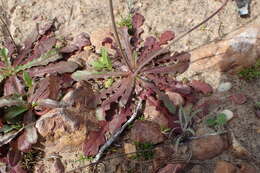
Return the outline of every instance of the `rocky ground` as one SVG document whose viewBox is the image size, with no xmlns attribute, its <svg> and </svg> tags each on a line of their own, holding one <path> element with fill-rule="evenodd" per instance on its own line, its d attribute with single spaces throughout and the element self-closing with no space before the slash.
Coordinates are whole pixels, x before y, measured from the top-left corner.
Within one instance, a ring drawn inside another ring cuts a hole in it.
<svg viewBox="0 0 260 173">
<path fill-rule="evenodd" d="M 207 116 L 197 120 L 195 127 L 196 135 L 201 136 L 212 131 L 205 125 L 204 120 L 224 110 L 229 110 L 233 112 L 234 116 L 228 123 L 225 128 L 229 135 L 218 135 L 190 141 L 180 144 L 179 154 L 185 161 L 192 152 L 191 164 L 186 168 L 185 173 L 220 173 L 224 172 L 254 173 L 260 172 L 260 119 L 256 117 L 254 107 L 255 103 L 260 101 L 260 78 L 249 81 L 243 80 L 236 75 L 217 71 L 208 71 L 210 72 L 186 76 L 190 79 L 198 79 L 208 82 L 214 89 L 213 94 L 206 96 L 201 94 L 201 101 L 197 104 L 209 103 Z M 79 0 L 75 1 L 65 0 L 46 0 L 42 1 L 26 0 L 9 0 L 4 2 L 4 7 L 8 13 L 10 30 L 17 43 L 21 43 L 31 32 L 37 23 L 42 24 L 55 18 L 58 29 L 56 33 L 58 38 L 68 40 L 82 32 L 90 33 L 91 39 L 98 39 L 97 31 L 111 26 L 107 0 Z M 178 35 L 188 30 L 208 16 L 222 4 L 218 0 L 198 0 L 194 1 L 180 0 L 162 0 L 158 1 L 142 0 L 133 0 L 133 8 L 145 16 L 144 37 L 149 34 L 157 36 L 165 30 L 173 30 Z M 260 8 L 260 1 L 252 0 L 250 17 L 242 18 L 238 15 L 235 2 L 230 1 L 224 10 L 208 22 L 171 47 L 172 50 L 185 51 L 191 51 L 209 43 L 224 39 L 226 35 L 247 24 L 260 24 L 259 12 Z M 156 144 L 155 157 L 147 161 L 138 161 L 125 157 L 117 157 L 103 162 L 98 165 L 99 172 L 153 172 L 158 171 L 162 173 L 174 172 L 174 168 L 184 166 L 183 162 L 176 164 L 176 157 L 170 154 L 175 150 L 168 139 L 162 144 Z M 87 159 L 82 157 L 81 143 L 84 139 L 80 131 L 85 131 L 83 126 L 79 131 L 70 136 L 66 133 L 66 137 L 48 145 L 53 147 L 44 148 L 45 156 L 38 161 L 35 167 L 35 172 L 53 172 L 53 159 L 47 159 L 52 156 L 59 155 L 67 171 L 89 163 Z M 130 142 L 137 137 L 133 137 L 134 130 L 143 123 L 145 127 L 148 122 L 142 119 L 123 135 L 109 151 L 105 159 L 125 152 L 124 147 L 131 151 L 136 150 Z M 126 1 L 120 0 L 114 0 L 117 21 L 122 16 L 127 16 L 128 8 Z M 161 134 L 155 131 L 151 138 L 157 143 L 163 142 Z M 219 86 L 226 82 L 232 87 L 219 91 Z M 159 128 L 148 125 L 142 133 Z M 240 147 L 232 146 L 232 140 L 236 140 Z M 76 172 L 92 172 L 88 169 L 83 169 Z M 160 160 L 160 156 L 168 159 Z"/>
</svg>

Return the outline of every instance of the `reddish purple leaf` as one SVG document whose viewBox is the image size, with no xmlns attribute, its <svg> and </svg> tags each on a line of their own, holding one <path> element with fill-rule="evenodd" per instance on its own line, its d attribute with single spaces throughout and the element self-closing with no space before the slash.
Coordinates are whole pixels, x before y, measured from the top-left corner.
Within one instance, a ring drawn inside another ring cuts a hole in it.
<svg viewBox="0 0 260 173">
<path fill-rule="evenodd" d="M 134 27 L 135 29 L 141 27 L 143 24 L 145 20 L 144 16 L 143 16 L 139 13 L 135 13 L 135 14 L 132 18 L 133 29 Z"/>
<path fill-rule="evenodd" d="M 88 137 L 85 141 L 84 145 L 83 146 L 83 150 L 85 154 L 85 155 L 89 156 L 92 155 L 96 155 L 98 152 L 100 144 L 101 145 L 105 143 L 105 133 L 108 129 L 107 122 L 106 123 L 105 121 L 101 123 L 101 126 L 99 131 L 91 131 L 88 136 Z"/>
<path fill-rule="evenodd" d="M 161 45 L 169 43 L 167 42 L 170 41 L 175 38 L 175 36 L 174 32 L 170 31 L 165 31 L 162 35 L 161 33 L 159 44 Z"/>
<path fill-rule="evenodd" d="M 74 72 L 78 67 L 79 66 L 75 63 L 70 61 L 63 61 L 56 63 L 52 63 L 44 67 L 36 67 L 29 70 L 29 73 L 31 77 L 40 76 L 42 76 L 46 74 L 60 73 L 58 74 L 69 73 Z"/>
<path fill-rule="evenodd" d="M 10 77 L 5 81 L 4 88 L 4 96 L 6 96 L 14 94 L 23 94 L 25 93 L 23 84 L 21 83 L 20 79 L 16 76 L 12 76 Z"/>
<path fill-rule="evenodd" d="M 204 82 L 196 80 L 193 80 L 189 85 L 194 88 L 194 89 L 203 93 L 204 94 L 209 94 L 213 92 L 213 88 L 208 84 Z"/>
<path fill-rule="evenodd" d="M 128 117 L 131 116 L 132 112 L 130 108 L 130 106 L 129 106 L 124 109 L 122 109 L 120 113 L 113 116 L 113 118 L 109 123 L 108 125 L 109 131 L 111 134 L 114 134 L 118 128 L 119 129 L 122 125 L 122 124 L 126 122 Z"/>
<path fill-rule="evenodd" d="M 243 94 L 234 94 L 230 96 L 230 98 L 234 103 L 239 105 L 243 104 L 247 101 L 247 97 Z"/>
<path fill-rule="evenodd" d="M 0 62 L 0 68 L 6 67 L 5 66 L 5 65 L 1 60 Z"/>
<path fill-rule="evenodd" d="M 22 158 L 21 152 L 15 149 L 11 149 L 8 153 L 7 156 L 8 164 L 13 167 L 18 164 L 18 163 Z"/>
<path fill-rule="evenodd" d="M 91 44 L 89 35 L 86 33 L 82 33 L 78 35 L 73 39 L 72 43 L 66 46 L 59 51 L 62 53 L 71 53 L 73 52 L 81 49 L 85 46 L 90 46 Z"/>
<path fill-rule="evenodd" d="M 16 50 L 16 46 L 10 38 L 9 37 L 5 39 L 4 43 L 4 47 L 8 49 L 8 56 L 11 57 Z"/>
<path fill-rule="evenodd" d="M 109 37 L 106 37 L 102 42 L 102 46 L 105 46 L 107 44 L 112 44 L 113 43 L 113 39 Z"/>
<path fill-rule="evenodd" d="M 24 44 L 24 48 L 19 52 L 17 57 L 14 61 L 13 66 L 16 66 L 22 62 L 29 54 L 32 51 L 33 45 L 40 37 L 40 36 L 45 34 L 51 29 L 53 25 L 53 21 L 49 23 L 48 23 L 45 25 L 38 31 L 38 27 L 37 26 L 34 30 L 25 41 Z"/>
<path fill-rule="evenodd" d="M 27 139 L 26 134 L 26 132 L 22 132 L 24 133 L 18 137 L 18 143 L 17 141 L 18 145 L 18 149 L 23 152 L 27 152 L 31 149 L 32 145 Z"/>
<path fill-rule="evenodd" d="M 19 162 L 14 168 L 13 166 L 9 172 L 10 173 L 26 173 L 28 172 L 24 170 L 20 164 Z"/>
<path fill-rule="evenodd" d="M 56 173 L 64 173 L 65 172 L 65 168 L 63 164 L 64 163 L 62 163 L 60 158 L 56 158 L 54 164 L 54 168 Z"/>
<path fill-rule="evenodd" d="M 57 38 L 53 37 L 43 36 L 38 42 L 34 48 L 33 51 L 32 55 L 27 58 L 28 59 L 22 60 L 24 61 L 20 63 L 23 64 L 25 64 L 37 58 L 38 58 L 45 53 L 46 53 L 52 49 L 55 45 L 57 40 L 55 39 Z"/>
</svg>

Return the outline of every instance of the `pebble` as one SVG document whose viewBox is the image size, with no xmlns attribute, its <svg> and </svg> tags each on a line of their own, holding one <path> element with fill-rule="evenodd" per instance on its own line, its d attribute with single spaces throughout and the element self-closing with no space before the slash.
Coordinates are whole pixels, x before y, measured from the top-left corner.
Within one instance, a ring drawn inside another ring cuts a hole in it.
<svg viewBox="0 0 260 173">
<path fill-rule="evenodd" d="M 232 86 L 231 82 L 223 82 L 225 83 L 221 83 L 218 88 L 218 90 L 217 88 L 218 92 L 225 92 L 231 89 L 232 87 Z"/>
<path fill-rule="evenodd" d="M 223 110 L 221 113 L 225 114 L 228 122 L 229 121 L 234 117 L 234 116 L 233 112 L 229 110 L 225 109 L 227 110 Z"/>
</svg>

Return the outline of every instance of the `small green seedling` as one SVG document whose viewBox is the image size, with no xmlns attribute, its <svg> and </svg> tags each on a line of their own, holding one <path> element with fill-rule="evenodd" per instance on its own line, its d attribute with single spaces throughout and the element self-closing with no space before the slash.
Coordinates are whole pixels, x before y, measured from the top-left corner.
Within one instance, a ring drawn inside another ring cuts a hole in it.
<svg viewBox="0 0 260 173">
<path fill-rule="evenodd" d="M 153 159 L 154 155 L 154 150 L 153 152 L 154 146 L 154 145 L 150 143 L 147 142 L 147 143 L 136 142 L 134 143 L 136 147 L 138 152 L 137 151 L 136 155 L 133 156 L 132 159 L 139 160 L 149 160 Z"/>
<path fill-rule="evenodd" d="M 227 118 L 226 114 L 222 113 L 218 114 L 217 116 L 210 118 L 209 117 L 206 121 L 206 124 L 211 127 L 223 127 L 227 122 Z"/>
<path fill-rule="evenodd" d="M 83 163 L 87 161 L 91 161 L 95 158 L 90 156 L 86 156 L 82 154 L 81 154 L 78 160 L 75 160 L 75 162 L 79 162 Z"/>
<path fill-rule="evenodd" d="M 128 29 L 132 29 L 133 27 L 132 21 L 132 17 L 130 14 L 126 17 L 122 17 L 121 15 L 121 21 L 117 23 L 120 27 L 127 27 Z"/>
<path fill-rule="evenodd" d="M 32 88 L 33 84 L 33 83 L 32 79 L 27 71 L 24 71 L 23 74 L 23 79 L 25 83 L 25 84 L 28 88 Z"/>
<path fill-rule="evenodd" d="M 251 80 L 255 79 L 260 78 L 260 60 L 258 60 L 254 66 L 247 68 L 246 68 L 239 72 L 239 76 L 240 76 L 245 79 L 247 80 Z"/>
<path fill-rule="evenodd" d="M 101 48 L 101 55 L 99 59 L 95 61 L 94 60 L 91 64 L 94 69 L 95 67 L 95 70 L 106 70 L 111 71 L 113 69 L 111 59 L 109 57 L 108 52 L 105 48 Z"/>
</svg>

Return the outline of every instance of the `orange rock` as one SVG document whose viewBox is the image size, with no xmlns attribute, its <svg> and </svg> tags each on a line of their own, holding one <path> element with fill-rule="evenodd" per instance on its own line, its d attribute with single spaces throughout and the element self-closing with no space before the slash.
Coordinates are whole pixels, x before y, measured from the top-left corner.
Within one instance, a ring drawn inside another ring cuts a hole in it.
<svg viewBox="0 0 260 173">
<path fill-rule="evenodd" d="M 237 172 L 237 168 L 232 164 L 228 162 L 224 161 L 218 161 L 216 165 L 216 167 L 214 171 L 214 173 L 235 173 Z"/>
<path fill-rule="evenodd" d="M 199 160 L 203 160 L 210 159 L 222 153 L 227 147 L 227 142 L 223 140 L 222 136 L 216 135 L 215 136 L 211 136 L 205 137 L 195 140 L 193 140 L 190 144 L 190 145 L 193 155 L 194 158 Z M 213 132 L 212 131 L 212 130 L 208 128 L 201 128 L 203 129 L 199 129 L 196 134 L 199 136 L 205 135 Z"/>
<path fill-rule="evenodd" d="M 190 72 L 204 72 L 208 70 L 210 71 L 231 72 L 236 72 L 248 66 L 253 65 L 260 56 L 260 39 L 256 39 L 260 37 L 260 25 L 249 25 L 230 34 L 221 41 L 211 43 L 195 50 L 191 52 L 191 64 L 188 70 Z"/>
</svg>

